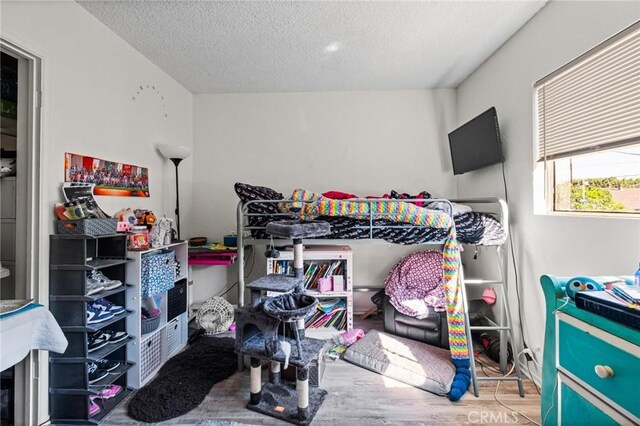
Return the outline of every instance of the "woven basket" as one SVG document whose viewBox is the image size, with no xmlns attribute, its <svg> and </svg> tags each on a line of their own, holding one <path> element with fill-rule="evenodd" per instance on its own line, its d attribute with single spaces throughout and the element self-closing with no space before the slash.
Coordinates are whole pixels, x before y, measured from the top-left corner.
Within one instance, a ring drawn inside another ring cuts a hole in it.
<svg viewBox="0 0 640 426">
<path fill-rule="evenodd" d="M 147 319 L 148 318 L 142 318 L 141 323 L 141 333 L 144 334 L 149 333 L 157 329 L 160 323 L 161 315 L 157 315 L 156 317 Z"/>
</svg>

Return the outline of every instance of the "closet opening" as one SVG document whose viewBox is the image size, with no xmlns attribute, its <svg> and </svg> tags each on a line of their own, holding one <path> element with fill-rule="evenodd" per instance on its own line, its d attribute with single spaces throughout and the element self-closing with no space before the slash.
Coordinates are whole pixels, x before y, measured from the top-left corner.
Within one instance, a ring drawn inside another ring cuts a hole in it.
<svg viewBox="0 0 640 426">
<path fill-rule="evenodd" d="M 47 280 L 39 272 L 47 265 L 41 265 L 40 260 L 47 249 L 41 242 L 41 229 L 48 230 L 41 225 L 46 214 L 41 213 L 41 192 L 40 129 L 41 59 L 3 38 L 0 39 L 0 301 L 31 299 L 41 303 L 47 296 L 46 285 L 43 293 L 41 284 Z M 47 407 L 38 407 L 38 402 L 41 398 L 42 384 L 39 378 L 46 378 L 47 364 L 46 355 L 33 352 L 22 361 L 0 372 L 0 423 L 4 425 L 39 424 L 38 420 L 42 415 L 46 416 Z M 38 413 L 42 408 L 45 413 Z"/>
</svg>

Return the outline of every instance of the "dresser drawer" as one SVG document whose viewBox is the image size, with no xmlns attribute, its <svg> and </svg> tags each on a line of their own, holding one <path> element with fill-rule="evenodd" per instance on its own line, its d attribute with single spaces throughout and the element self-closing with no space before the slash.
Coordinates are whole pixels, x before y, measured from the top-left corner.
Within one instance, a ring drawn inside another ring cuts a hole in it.
<svg viewBox="0 0 640 426">
<path fill-rule="evenodd" d="M 599 397 L 613 405 L 619 407 L 636 418 L 640 418 L 640 406 L 637 391 L 640 380 L 640 347 L 606 333 L 599 329 L 565 314 L 559 314 L 557 322 L 558 356 L 558 368 L 577 379 L 597 393 Z M 598 373 L 603 374 L 609 372 L 611 376 L 604 378 L 599 377 Z"/>
<path fill-rule="evenodd" d="M 592 395 L 578 384 L 572 380 L 559 373 L 558 377 L 559 385 L 558 397 L 559 399 L 559 420 L 558 424 L 561 426 L 602 426 L 633 425 L 633 422 L 625 418 L 597 398 Z"/>
</svg>

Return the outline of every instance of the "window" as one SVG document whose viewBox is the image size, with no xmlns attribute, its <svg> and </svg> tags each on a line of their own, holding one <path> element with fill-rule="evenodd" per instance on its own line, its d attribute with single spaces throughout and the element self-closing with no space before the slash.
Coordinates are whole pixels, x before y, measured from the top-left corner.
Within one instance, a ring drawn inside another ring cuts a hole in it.
<svg viewBox="0 0 640 426">
<path fill-rule="evenodd" d="M 640 214 L 640 21 L 536 83 L 534 87 L 537 104 L 538 165 L 544 169 L 545 191 L 548 211 L 559 212 Z"/>
</svg>

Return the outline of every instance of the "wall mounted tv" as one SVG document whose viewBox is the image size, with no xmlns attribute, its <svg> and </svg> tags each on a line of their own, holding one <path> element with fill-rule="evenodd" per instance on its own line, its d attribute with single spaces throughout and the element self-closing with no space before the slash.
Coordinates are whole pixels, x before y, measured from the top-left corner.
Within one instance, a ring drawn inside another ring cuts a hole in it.
<svg viewBox="0 0 640 426">
<path fill-rule="evenodd" d="M 448 134 L 454 174 L 458 175 L 488 166 L 503 162 L 504 160 L 502 152 L 500 135 L 496 110 L 494 106 L 475 118 Z"/>
</svg>

